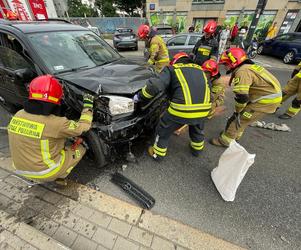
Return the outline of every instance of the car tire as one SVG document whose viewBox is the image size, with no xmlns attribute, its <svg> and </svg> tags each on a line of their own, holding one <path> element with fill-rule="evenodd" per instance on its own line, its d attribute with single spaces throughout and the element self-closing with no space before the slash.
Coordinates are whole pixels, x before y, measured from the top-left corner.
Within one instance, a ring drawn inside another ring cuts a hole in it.
<svg viewBox="0 0 301 250">
<path fill-rule="evenodd" d="M 89 131 L 83 135 L 84 139 L 88 146 L 88 150 L 86 154 L 86 155 L 90 161 L 91 160 L 95 166 L 96 165 L 99 168 L 101 168 L 108 164 L 107 163 L 105 156 L 106 152 L 106 147 L 104 143 L 100 137 L 98 136 L 96 131 L 92 130 L 91 130 Z"/>
<path fill-rule="evenodd" d="M 133 49 L 136 51 L 138 51 L 138 45 L 135 45 L 137 46 Z"/>
<path fill-rule="evenodd" d="M 283 58 L 283 62 L 286 64 L 290 64 L 294 62 L 295 58 L 295 53 L 294 51 L 291 51 L 287 52 Z"/>
<path fill-rule="evenodd" d="M 264 47 L 265 46 L 261 45 L 257 48 L 257 54 L 262 55 L 263 53 Z"/>
<path fill-rule="evenodd" d="M 6 110 L 9 114 L 14 115 L 19 109 L 15 105 L 5 102 L 0 102 L 0 106 Z"/>
</svg>

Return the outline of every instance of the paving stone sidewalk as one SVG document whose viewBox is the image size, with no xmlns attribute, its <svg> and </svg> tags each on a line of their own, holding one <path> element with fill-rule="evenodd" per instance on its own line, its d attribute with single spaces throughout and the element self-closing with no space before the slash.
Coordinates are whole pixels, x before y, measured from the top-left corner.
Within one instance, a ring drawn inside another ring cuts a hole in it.
<svg viewBox="0 0 301 250">
<path fill-rule="evenodd" d="M 100 250 L 104 249 L 125 250 L 135 250 L 152 249 L 157 250 L 212 249 L 243 249 L 235 245 L 165 217 L 160 216 L 107 195 L 76 183 L 70 183 L 67 188 L 57 188 L 50 184 L 30 186 L 7 170 L 3 169 L 3 165 L 8 166 L 10 159 L 0 161 L 0 249 L 59 249 Z"/>
</svg>

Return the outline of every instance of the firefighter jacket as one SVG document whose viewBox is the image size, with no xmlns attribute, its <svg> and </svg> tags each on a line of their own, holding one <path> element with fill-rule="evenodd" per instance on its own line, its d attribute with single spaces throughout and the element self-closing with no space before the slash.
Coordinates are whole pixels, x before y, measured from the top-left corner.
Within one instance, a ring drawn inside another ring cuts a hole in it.
<svg viewBox="0 0 301 250">
<path fill-rule="evenodd" d="M 266 113 L 274 113 L 276 109 L 280 104 L 282 99 L 282 94 L 281 87 L 279 82 L 271 73 L 261 66 L 254 64 L 244 64 L 235 69 L 232 75 L 231 83 L 233 86 L 233 90 L 235 94 L 235 106 L 236 112 L 241 112 L 248 104 L 248 108 L 249 108 L 255 111 Z"/>
<path fill-rule="evenodd" d="M 192 52 L 194 55 L 194 60 L 198 65 L 202 65 L 205 61 L 210 59 L 217 60 L 218 54 L 219 44 L 216 38 L 215 37 L 211 37 L 208 39 L 205 38 L 205 36 L 202 36 L 202 37 L 195 45 Z"/>
<path fill-rule="evenodd" d="M 174 121 L 185 124 L 191 124 L 191 125 L 199 123 L 204 117 L 207 117 L 211 109 L 211 104 L 210 89 L 205 74 L 199 65 L 191 63 L 187 64 L 176 63 L 172 66 L 166 67 L 164 69 L 157 78 L 151 78 L 146 86 L 145 85 L 139 95 L 145 100 L 149 100 L 154 97 L 159 93 L 164 91 L 168 96 L 170 103 L 167 112 Z"/>
<path fill-rule="evenodd" d="M 168 50 L 164 41 L 159 35 L 156 35 L 151 38 L 150 37 L 149 51 L 150 55 L 149 56 L 148 64 L 153 65 L 158 68 L 157 72 L 159 73 L 164 67 L 169 65 L 170 60 L 169 59 L 169 55 Z"/>
<path fill-rule="evenodd" d="M 83 155 L 78 155 L 86 151 L 80 150 L 71 152 L 70 146 L 67 150 L 65 146 L 66 138 L 78 136 L 84 132 L 89 130 L 91 126 L 93 116 L 91 111 L 87 109 L 84 109 L 78 122 L 66 118 L 53 115 L 46 116 L 42 115 L 36 115 L 28 113 L 24 110 L 17 112 L 10 122 L 8 127 L 9 143 L 13 164 L 17 174 L 22 175 L 27 178 L 40 180 L 41 181 L 51 181 L 61 177 L 62 174 L 65 178 L 67 169 L 74 167 L 74 163 L 77 163 Z"/>
<path fill-rule="evenodd" d="M 291 78 L 292 78 L 298 73 L 301 71 L 301 60 L 299 63 L 295 68 L 292 73 Z"/>
</svg>

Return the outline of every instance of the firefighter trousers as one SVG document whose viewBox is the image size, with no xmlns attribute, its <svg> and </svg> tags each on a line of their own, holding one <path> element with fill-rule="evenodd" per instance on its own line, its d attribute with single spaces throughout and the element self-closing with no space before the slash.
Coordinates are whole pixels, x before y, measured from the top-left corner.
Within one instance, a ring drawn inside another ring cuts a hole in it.
<svg viewBox="0 0 301 250">
<path fill-rule="evenodd" d="M 284 88 L 283 91 L 283 95 L 282 102 L 284 102 L 289 98 L 294 95 L 296 95 L 296 96 L 293 100 L 291 105 L 286 112 L 286 114 L 292 117 L 298 114 L 301 108 L 301 74 L 299 73 L 289 80 L 287 84 Z"/>
<path fill-rule="evenodd" d="M 232 140 L 239 140 L 242 136 L 244 132 L 244 131 L 248 126 L 254 122 L 259 120 L 266 115 L 266 113 L 255 111 L 249 109 L 245 109 L 245 110 L 241 112 L 240 125 L 237 129 L 236 120 L 232 121 L 225 130 L 226 131 L 222 132 L 219 138 L 220 143 L 221 143 L 226 146 L 230 146 L 229 145 Z"/>
<path fill-rule="evenodd" d="M 75 166 L 77 165 L 84 155 L 85 155 L 86 151 L 85 147 L 82 145 L 78 145 L 76 149 L 77 150 L 73 150 L 72 151 L 71 146 L 66 146 L 64 150 L 65 152 L 65 158 L 64 163 L 56 173 L 46 178 L 38 178 L 40 179 L 30 178 L 30 179 L 41 182 L 47 182 L 54 181 L 57 179 L 63 179 L 67 177 Z"/>
<path fill-rule="evenodd" d="M 160 157 L 162 157 L 166 156 L 168 144 L 169 139 L 173 132 L 185 125 L 187 123 L 178 123 L 171 119 L 169 114 L 165 113 L 164 114 L 161 118 L 161 119 L 157 128 L 155 140 L 153 147 L 154 153 Z M 198 152 L 203 150 L 204 146 L 204 132 L 203 134 L 204 126 L 204 120 L 199 123 L 195 125 L 189 125 L 190 146 L 193 150 L 198 151 Z"/>
</svg>

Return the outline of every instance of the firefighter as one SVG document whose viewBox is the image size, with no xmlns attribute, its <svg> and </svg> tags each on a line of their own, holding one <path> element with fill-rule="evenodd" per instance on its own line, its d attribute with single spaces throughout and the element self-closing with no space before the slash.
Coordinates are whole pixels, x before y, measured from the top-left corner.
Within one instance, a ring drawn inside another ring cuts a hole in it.
<svg viewBox="0 0 301 250">
<path fill-rule="evenodd" d="M 79 121 L 68 120 L 67 118 L 59 116 L 61 100 L 63 95 L 63 90 L 61 84 L 52 75 L 43 75 L 32 80 L 29 87 L 29 100 L 24 104 L 24 108 L 15 114 L 8 127 L 9 143 L 15 173 L 26 178 L 40 182 L 57 181 L 58 184 L 66 185 L 65 179 L 72 169 L 75 167 L 85 154 L 86 150 L 83 145 L 79 144 L 76 148 L 69 146 L 65 146 L 66 138 L 79 136 L 84 132 L 89 130 L 91 126 L 93 115 L 93 95 L 85 94 L 83 100 L 83 109 Z"/>
<path fill-rule="evenodd" d="M 217 27 L 217 23 L 215 21 L 211 20 L 204 26 L 203 31 L 203 35 L 201 38 L 195 45 L 192 52 L 194 61 L 198 64 L 201 65 L 207 60 L 212 59 L 216 61 L 218 57 L 218 54 L 219 44 L 216 38 L 215 37 L 215 32 Z"/>
<path fill-rule="evenodd" d="M 164 67 L 169 65 L 169 63 L 170 63 L 168 50 L 164 41 L 157 33 L 156 31 L 152 29 L 147 25 L 141 25 L 138 29 L 138 37 L 141 39 L 146 40 L 149 48 L 149 55 L 148 64 L 154 66 L 156 72 L 159 73 L 163 70 Z"/>
<path fill-rule="evenodd" d="M 170 102 L 168 109 L 164 113 L 160 120 L 157 130 L 154 144 L 148 151 L 152 158 L 156 160 L 162 160 L 166 155 L 169 138 L 174 131 L 186 124 L 189 124 L 190 145 L 191 153 L 197 157 L 204 147 L 204 136 L 203 132 L 205 119 L 208 115 L 211 108 L 210 89 L 205 74 L 199 65 L 193 63 L 193 62 L 186 53 L 182 52 L 176 54 L 171 63 L 171 66 L 163 68 L 164 69 L 157 78 L 151 78 L 148 83 L 134 98 L 135 101 L 149 101 L 159 93 L 164 91 L 168 95 Z"/>
<path fill-rule="evenodd" d="M 202 64 L 202 68 L 204 72 L 208 72 L 209 78 L 211 82 L 212 103 L 212 108 L 210 113 L 211 114 L 207 117 L 210 118 L 214 115 L 215 111 L 216 108 L 222 106 L 224 103 L 226 85 L 228 81 L 227 77 L 221 75 L 218 68 L 218 63 L 211 59 L 206 61 Z"/>
<path fill-rule="evenodd" d="M 301 109 L 301 61 L 297 66 L 292 73 L 292 77 L 282 91 L 283 95 L 282 102 L 284 102 L 289 98 L 294 95 L 296 95 L 296 96 L 293 100 L 291 105 L 285 113 L 279 116 L 280 119 L 290 119 L 293 117 L 298 114 Z"/>
<path fill-rule="evenodd" d="M 237 48 L 231 48 L 223 53 L 221 57 L 220 63 L 225 65 L 228 71 L 232 72 L 231 80 L 231 84 L 233 84 L 233 91 L 235 95 L 235 110 L 232 116 L 228 120 L 225 130 L 218 138 L 215 138 L 210 141 L 212 145 L 228 147 L 232 140 L 239 140 L 241 137 L 246 127 L 250 124 L 260 119 L 270 113 L 274 113 L 277 108 L 280 104 L 282 97 L 281 87 L 279 81 L 269 72 L 261 66 L 255 64 L 247 58 L 247 56 L 243 49 Z"/>
</svg>

